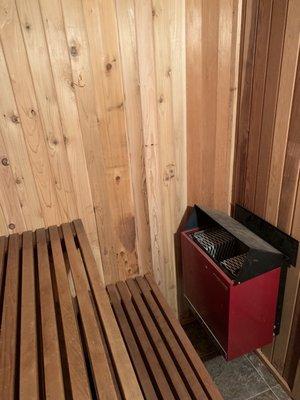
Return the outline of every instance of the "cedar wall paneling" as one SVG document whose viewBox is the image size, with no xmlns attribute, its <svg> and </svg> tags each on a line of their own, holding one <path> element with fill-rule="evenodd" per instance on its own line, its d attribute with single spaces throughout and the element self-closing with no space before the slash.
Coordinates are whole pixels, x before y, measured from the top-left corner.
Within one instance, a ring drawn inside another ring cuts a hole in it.
<svg viewBox="0 0 300 400">
<path fill-rule="evenodd" d="M 151 270 L 170 304 L 176 309 L 176 286 L 173 238 L 186 207 L 185 50 L 185 4 L 183 0 L 61 0 L 0 0 L 0 71 L 1 75 L 0 118 L 0 234 L 6 234 L 60 223 L 80 217 L 83 221 L 103 278 L 106 283 Z"/>
<path fill-rule="evenodd" d="M 233 201 L 243 205 L 300 241 L 300 205 L 299 176 L 300 148 L 300 69 L 299 52 L 300 18 L 300 2 L 296 0 L 249 0 L 244 2 L 240 71 L 236 150 L 233 191 Z M 300 272 L 300 264 L 299 259 L 296 268 L 292 267 L 288 271 L 280 334 L 274 340 L 272 344 L 263 349 L 264 353 L 287 382 L 292 390 L 295 398 L 300 399 L 300 365 L 299 361 L 300 351 L 300 292 L 299 288 Z"/>
<path fill-rule="evenodd" d="M 232 170 L 237 90 L 238 66 L 242 1 L 236 0 L 187 0 L 187 23 L 187 145 L 188 204 L 193 205 L 194 203 L 229 212 L 230 208 L 232 176 Z"/>
</svg>

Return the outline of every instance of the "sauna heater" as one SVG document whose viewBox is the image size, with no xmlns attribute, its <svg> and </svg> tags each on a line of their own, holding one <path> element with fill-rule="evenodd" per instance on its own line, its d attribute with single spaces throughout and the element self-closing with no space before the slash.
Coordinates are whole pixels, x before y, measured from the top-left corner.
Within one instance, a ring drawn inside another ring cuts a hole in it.
<svg viewBox="0 0 300 400">
<path fill-rule="evenodd" d="M 222 213 L 195 206 L 187 228 L 181 233 L 183 270 L 184 295 L 190 306 L 201 319 L 229 360 L 265 345 L 272 341 L 278 318 L 278 294 L 283 275 L 281 271 L 282 266 L 286 264 L 286 256 L 236 220 Z"/>
</svg>

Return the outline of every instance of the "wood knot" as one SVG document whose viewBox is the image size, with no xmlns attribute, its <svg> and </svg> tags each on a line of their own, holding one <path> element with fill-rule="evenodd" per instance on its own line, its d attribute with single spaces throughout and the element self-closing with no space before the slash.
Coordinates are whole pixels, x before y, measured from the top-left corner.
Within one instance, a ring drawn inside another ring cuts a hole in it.
<svg viewBox="0 0 300 400">
<path fill-rule="evenodd" d="M 106 70 L 109 71 L 112 69 L 112 64 L 111 63 L 107 63 L 106 66 Z"/>
<path fill-rule="evenodd" d="M 19 177 L 17 177 L 15 181 L 16 184 L 19 185 L 22 183 L 22 179 Z"/>
<path fill-rule="evenodd" d="M 64 144 L 66 145 L 68 142 L 68 137 L 65 135 L 63 135 Z"/>
<path fill-rule="evenodd" d="M 10 223 L 8 226 L 8 227 L 10 230 L 14 230 L 15 228 L 15 224 L 14 223 Z"/>
<path fill-rule="evenodd" d="M 79 54 L 78 53 L 76 46 L 74 46 L 74 45 L 70 47 L 70 52 L 71 56 L 75 57 Z"/>
<path fill-rule="evenodd" d="M 159 103 L 163 103 L 164 99 L 164 98 L 162 94 L 159 98 Z"/>
<path fill-rule="evenodd" d="M 3 166 L 9 166 L 10 162 L 9 164 L 9 161 L 7 157 L 3 157 L 5 158 L 2 158 L 1 162 Z"/>
<path fill-rule="evenodd" d="M 27 22 L 26 24 L 25 22 L 25 28 L 28 32 L 31 28 L 31 25 Z"/>
<path fill-rule="evenodd" d="M 32 116 L 36 116 L 36 111 L 33 109 L 32 108 L 30 112 Z"/>
<path fill-rule="evenodd" d="M 20 122 L 20 121 L 19 117 L 13 114 L 10 119 L 11 119 L 12 122 L 16 124 L 19 124 Z"/>
<path fill-rule="evenodd" d="M 60 143 L 59 142 L 57 138 L 55 138 L 52 140 L 52 144 L 56 146 Z"/>
<path fill-rule="evenodd" d="M 121 179 L 121 177 L 120 176 L 116 176 L 115 179 L 116 183 L 119 184 Z"/>
</svg>

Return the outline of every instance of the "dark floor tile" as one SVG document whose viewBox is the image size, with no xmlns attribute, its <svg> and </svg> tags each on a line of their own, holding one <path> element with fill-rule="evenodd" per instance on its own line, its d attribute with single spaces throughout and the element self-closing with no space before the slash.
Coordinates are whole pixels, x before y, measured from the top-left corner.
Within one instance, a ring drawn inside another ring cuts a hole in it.
<svg viewBox="0 0 300 400">
<path fill-rule="evenodd" d="M 278 400 L 274 393 L 270 390 L 268 390 L 254 397 L 250 397 L 252 398 L 248 400 Z"/>
<path fill-rule="evenodd" d="M 272 390 L 276 396 L 278 400 L 289 400 L 291 399 L 287 393 L 284 390 L 279 384 L 272 388 Z"/>
<path fill-rule="evenodd" d="M 269 388 L 266 382 L 262 377 L 255 369 L 248 359 L 244 356 L 228 362 L 221 356 L 215 358 L 204 363 L 205 364 L 209 372 L 223 395 L 225 400 L 245 400 L 258 394 L 268 390 Z"/>
<path fill-rule="evenodd" d="M 278 385 L 278 383 L 274 376 L 272 375 L 266 366 L 254 352 L 253 352 L 246 355 L 247 357 L 257 370 L 259 373 L 265 380 L 270 387 L 272 387 Z"/>
</svg>

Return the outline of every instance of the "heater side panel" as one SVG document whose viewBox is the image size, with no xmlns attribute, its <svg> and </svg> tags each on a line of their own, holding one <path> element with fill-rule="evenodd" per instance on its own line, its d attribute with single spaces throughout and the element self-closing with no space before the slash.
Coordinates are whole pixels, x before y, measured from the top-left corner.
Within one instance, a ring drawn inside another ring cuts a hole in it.
<svg viewBox="0 0 300 400">
<path fill-rule="evenodd" d="M 227 357 L 229 360 L 234 358 L 272 342 L 275 320 L 278 293 L 280 277 L 280 267 L 231 288 L 230 296 L 229 317 L 228 352 Z"/>
</svg>

